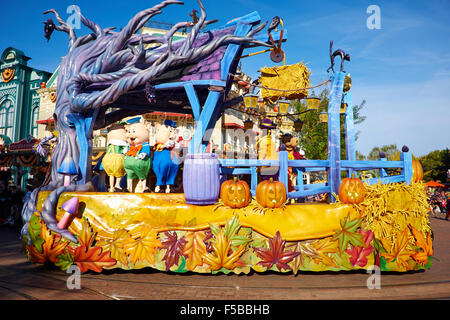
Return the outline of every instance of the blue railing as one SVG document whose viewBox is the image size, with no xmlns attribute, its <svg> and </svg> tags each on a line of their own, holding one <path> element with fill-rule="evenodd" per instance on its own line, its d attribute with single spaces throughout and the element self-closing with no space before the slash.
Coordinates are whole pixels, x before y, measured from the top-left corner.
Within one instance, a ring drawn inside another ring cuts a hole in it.
<svg viewBox="0 0 450 320">
<path fill-rule="evenodd" d="M 347 171 L 347 176 L 350 176 L 357 171 L 376 170 L 380 171 L 380 177 L 363 180 L 369 184 L 374 184 L 380 182 L 384 184 L 388 183 L 403 182 L 410 183 L 412 176 L 412 157 L 411 153 L 401 153 L 400 161 L 388 161 L 384 158 L 377 161 L 347 160 L 342 160 L 332 163 L 328 160 L 288 160 L 288 152 L 283 151 L 279 153 L 279 160 L 228 159 L 219 159 L 221 166 L 221 172 L 224 178 L 228 175 L 251 175 L 251 185 L 250 187 L 252 195 L 256 195 L 256 189 L 258 182 L 258 167 L 278 167 L 278 175 L 279 181 L 283 182 L 288 191 L 288 168 L 290 167 L 297 170 L 297 185 L 294 187 L 295 191 L 287 192 L 288 198 L 302 198 L 318 194 L 327 193 L 338 193 L 337 190 L 332 190 L 331 186 L 327 183 L 307 184 L 303 183 L 303 173 L 310 172 L 327 171 L 328 177 L 332 167 L 337 166 L 338 170 L 343 171 Z M 402 172 L 398 175 L 388 176 L 385 170 L 394 168 L 400 168 Z"/>
</svg>

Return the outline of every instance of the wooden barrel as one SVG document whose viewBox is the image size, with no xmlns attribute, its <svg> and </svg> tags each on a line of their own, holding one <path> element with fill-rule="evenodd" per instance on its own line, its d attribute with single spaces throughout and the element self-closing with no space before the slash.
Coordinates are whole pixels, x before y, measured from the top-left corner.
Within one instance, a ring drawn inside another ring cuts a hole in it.
<svg viewBox="0 0 450 320">
<path fill-rule="evenodd" d="M 185 199 L 188 204 L 203 205 L 207 205 L 216 203 L 219 197 L 220 185 L 220 165 L 215 153 L 206 153 L 204 154 L 187 154 L 184 164 L 183 171 L 183 184 Z"/>
</svg>

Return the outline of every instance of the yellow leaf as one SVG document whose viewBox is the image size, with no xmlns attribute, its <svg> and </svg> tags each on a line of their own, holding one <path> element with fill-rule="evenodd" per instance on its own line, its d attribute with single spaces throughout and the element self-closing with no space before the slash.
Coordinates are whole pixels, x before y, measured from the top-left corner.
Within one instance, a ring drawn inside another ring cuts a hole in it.
<svg viewBox="0 0 450 320">
<path fill-rule="evenodd" d="M 104 251 L 111 251 L 111 257 L 125 265 L 128 265 L 128 260 L 127 255 L 123 249 L 124 241 L 129 235 L 128 231 L 124 229 L 120 229 L 114 232 L 112 240 L 107 239 L 105 240 L 100 240 L 97 245 L 103 248 Z"/>
<path fill-rule="evenodd" d="M 239 259 L 242 254 L 245 250 L 245 246 L 242 245 L 238 247 L 236 251 L 232 252 L 231 247 L 231 241 L 227 240 L 223 232 L 222 228 L 219 228 L 219 232 L 216 236 L 216 240 L 213 244 L 213 248 L 215 255 L 211 253 L 203 257 L 205 262 L 210 265 L 210 270 L 218 270 L 223 267 L 230 270 L 236 267 Z M 231 250 L 232 254 L 228 255 Z"/>
<path fill-rule="evenodd" d="M 408 261 L 412 254 L 416 252 L 406 249 L 409 241 L 408 234 L 408 228 L 405 228 L 401 233 L 399 232 L 396 237 L 395 242 L 391 250 L 385 253 L 381 253 L 382 256 L 387 259 L 388 262 L 391 262 L 395 260 L 398 266 L 402 266 L 407 269 L 409 269 Z M 383 240 L 383 246 L 385 243 Z M 386 251 L 388 249 L 385 247 Z"/>
<path fill-rule="evenodd" d="M 328 266 L 338 267 L 330 256 L 327 255 L 327 253 L 333 253 L 338 252 L 338 241 L 332 239 L 332 237 L 328 237 L 323 239 L 315 241 L 312 245 L 312 246 L 315 250 L 318 256 L 313 256 L 313 260 L 317 263 L 319 261 Z"/>
<path fill-rule="evenodd" d="M 152 229 L 148 227 L 141 227 L 141 231 L 133 237 L 131 236 L 123 240 L 123 246 L 124 250 L 130 257 L 130 262 L 134 263 L 145 260 L 152 264 L 154 263 L 154 254 L 157 248 L 161 246 L 161 242 L 157 239 L 157 232 Z"/>
</svg>

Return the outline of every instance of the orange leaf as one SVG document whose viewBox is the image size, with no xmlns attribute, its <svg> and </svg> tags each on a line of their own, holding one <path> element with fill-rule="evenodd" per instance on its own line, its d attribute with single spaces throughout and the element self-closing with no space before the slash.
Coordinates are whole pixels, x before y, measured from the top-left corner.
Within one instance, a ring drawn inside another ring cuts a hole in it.
<svg viewBox="0 0 450 320">
<path fill-rule="evenodd" d="M 209 264 L 212 270 L 218 270 L 223 267 L 230 270 L 237 266 L 241 266 L 241 263 L 238 261 L 240 257 L 245 250 L 245 246 L 241 245 L 234 253 L 231 249 L 231 241 L 227 240 L 223 232 L 222 228 L 219 228 L 215 243 L 213 243 L 213 248 L 215 255 L 211 253 L 205 256 L 204 257 L 204 261 Z"/>
<path fill-rule="evenodd" d="M 409 225 L 414 236 L 416 245 L 422 249 L 424 251 L 420 251 L 416 253 L 412 256 L 418 262 L 423 264 L 427 263 L 428 259 L 428 257 L 433 255 L 432 241 L 431 236 L 431 232 L 429 232 L 426 241 L 422 232 L 421 232 L 416 229 L 411 225 Z"/>
<path fill-rule="evenodd" d="M 389 251 L 385 253 L 381 253 L 382 256 L 387 259 L 388 262 L 396 261 L 398 266 L 402 266 L 407 269 L 409 268 L 408 261 L 412 254 L 416 253 L 415 252 L 407 249 L 408 241 L 409 241 L 408 236 L 408 228 L 404 228 L 403 232 L 397 234 L 393 248 Z M 382 240 L 384 246 L 387 251 L 390 243 L 386 242 Z"/>
<path fill-rule="evenodd" d="M 186 257 L 187 265 L 188 270 L 192 271 L 198 266 L 203 265 L 203 256 L 207 254 L 206 244 L 204 242 L 206 235 L 202 230 L 198 232 L 187 232 L 185 236 L 187 243 L 183 251 L 183 255 Z"/>
<path fill-rule="evenodd" d="M 110 252 L 108 251 L 102 253 L 102 248 L 97 246 L 98 247 L 88 248 L 84 245 L 81 245 L 75 249 L 74 261 L 80 269 L 81 272 L 86 272 L 87 270 L 91 270 L 95 272 L 101 272 L 104 267 L 108 267 L 112 266 L 116 264 L 116 260 L 110 257 Z"/>
<path fill-rule="evenodd" d="M 30 255 L 33 261 L 40 263 L 44 263 L 46 261 L 50 261 L 54 263 L 58 262 L 58 256 L 63 253 L 69 242 L 61 241 L 61 236 L 54 234 L 48 229 L 43 222 L 41 229 L 41 237 L 44 241 L 42 245 L 42 252 L 40 252 L 33 246 L 27 245 Z"/>
</svg>

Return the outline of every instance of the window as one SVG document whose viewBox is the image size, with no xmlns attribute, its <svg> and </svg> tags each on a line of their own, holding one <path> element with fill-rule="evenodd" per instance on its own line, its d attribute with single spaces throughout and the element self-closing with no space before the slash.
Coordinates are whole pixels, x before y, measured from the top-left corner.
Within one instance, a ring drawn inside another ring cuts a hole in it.
<svg viewBox="0 0 450 320">
<path fill-rule="evenodd" d="M 11 138 L 12 138 L 13 133 L 14 115 L 14 107 L 11 102 L 10 100 L 4 100 L 0 106 L 0 134 L 3 134 Z"/>
<path fill-rule="evenodd" d="M 38 126 L 37 122 L 39 118 L 39 107 L 38 105 L 33 107 L 32 113 L 31 130 L 31 134 L 33 137 L 37 137 L 38 133 Z"/>
</svg>

